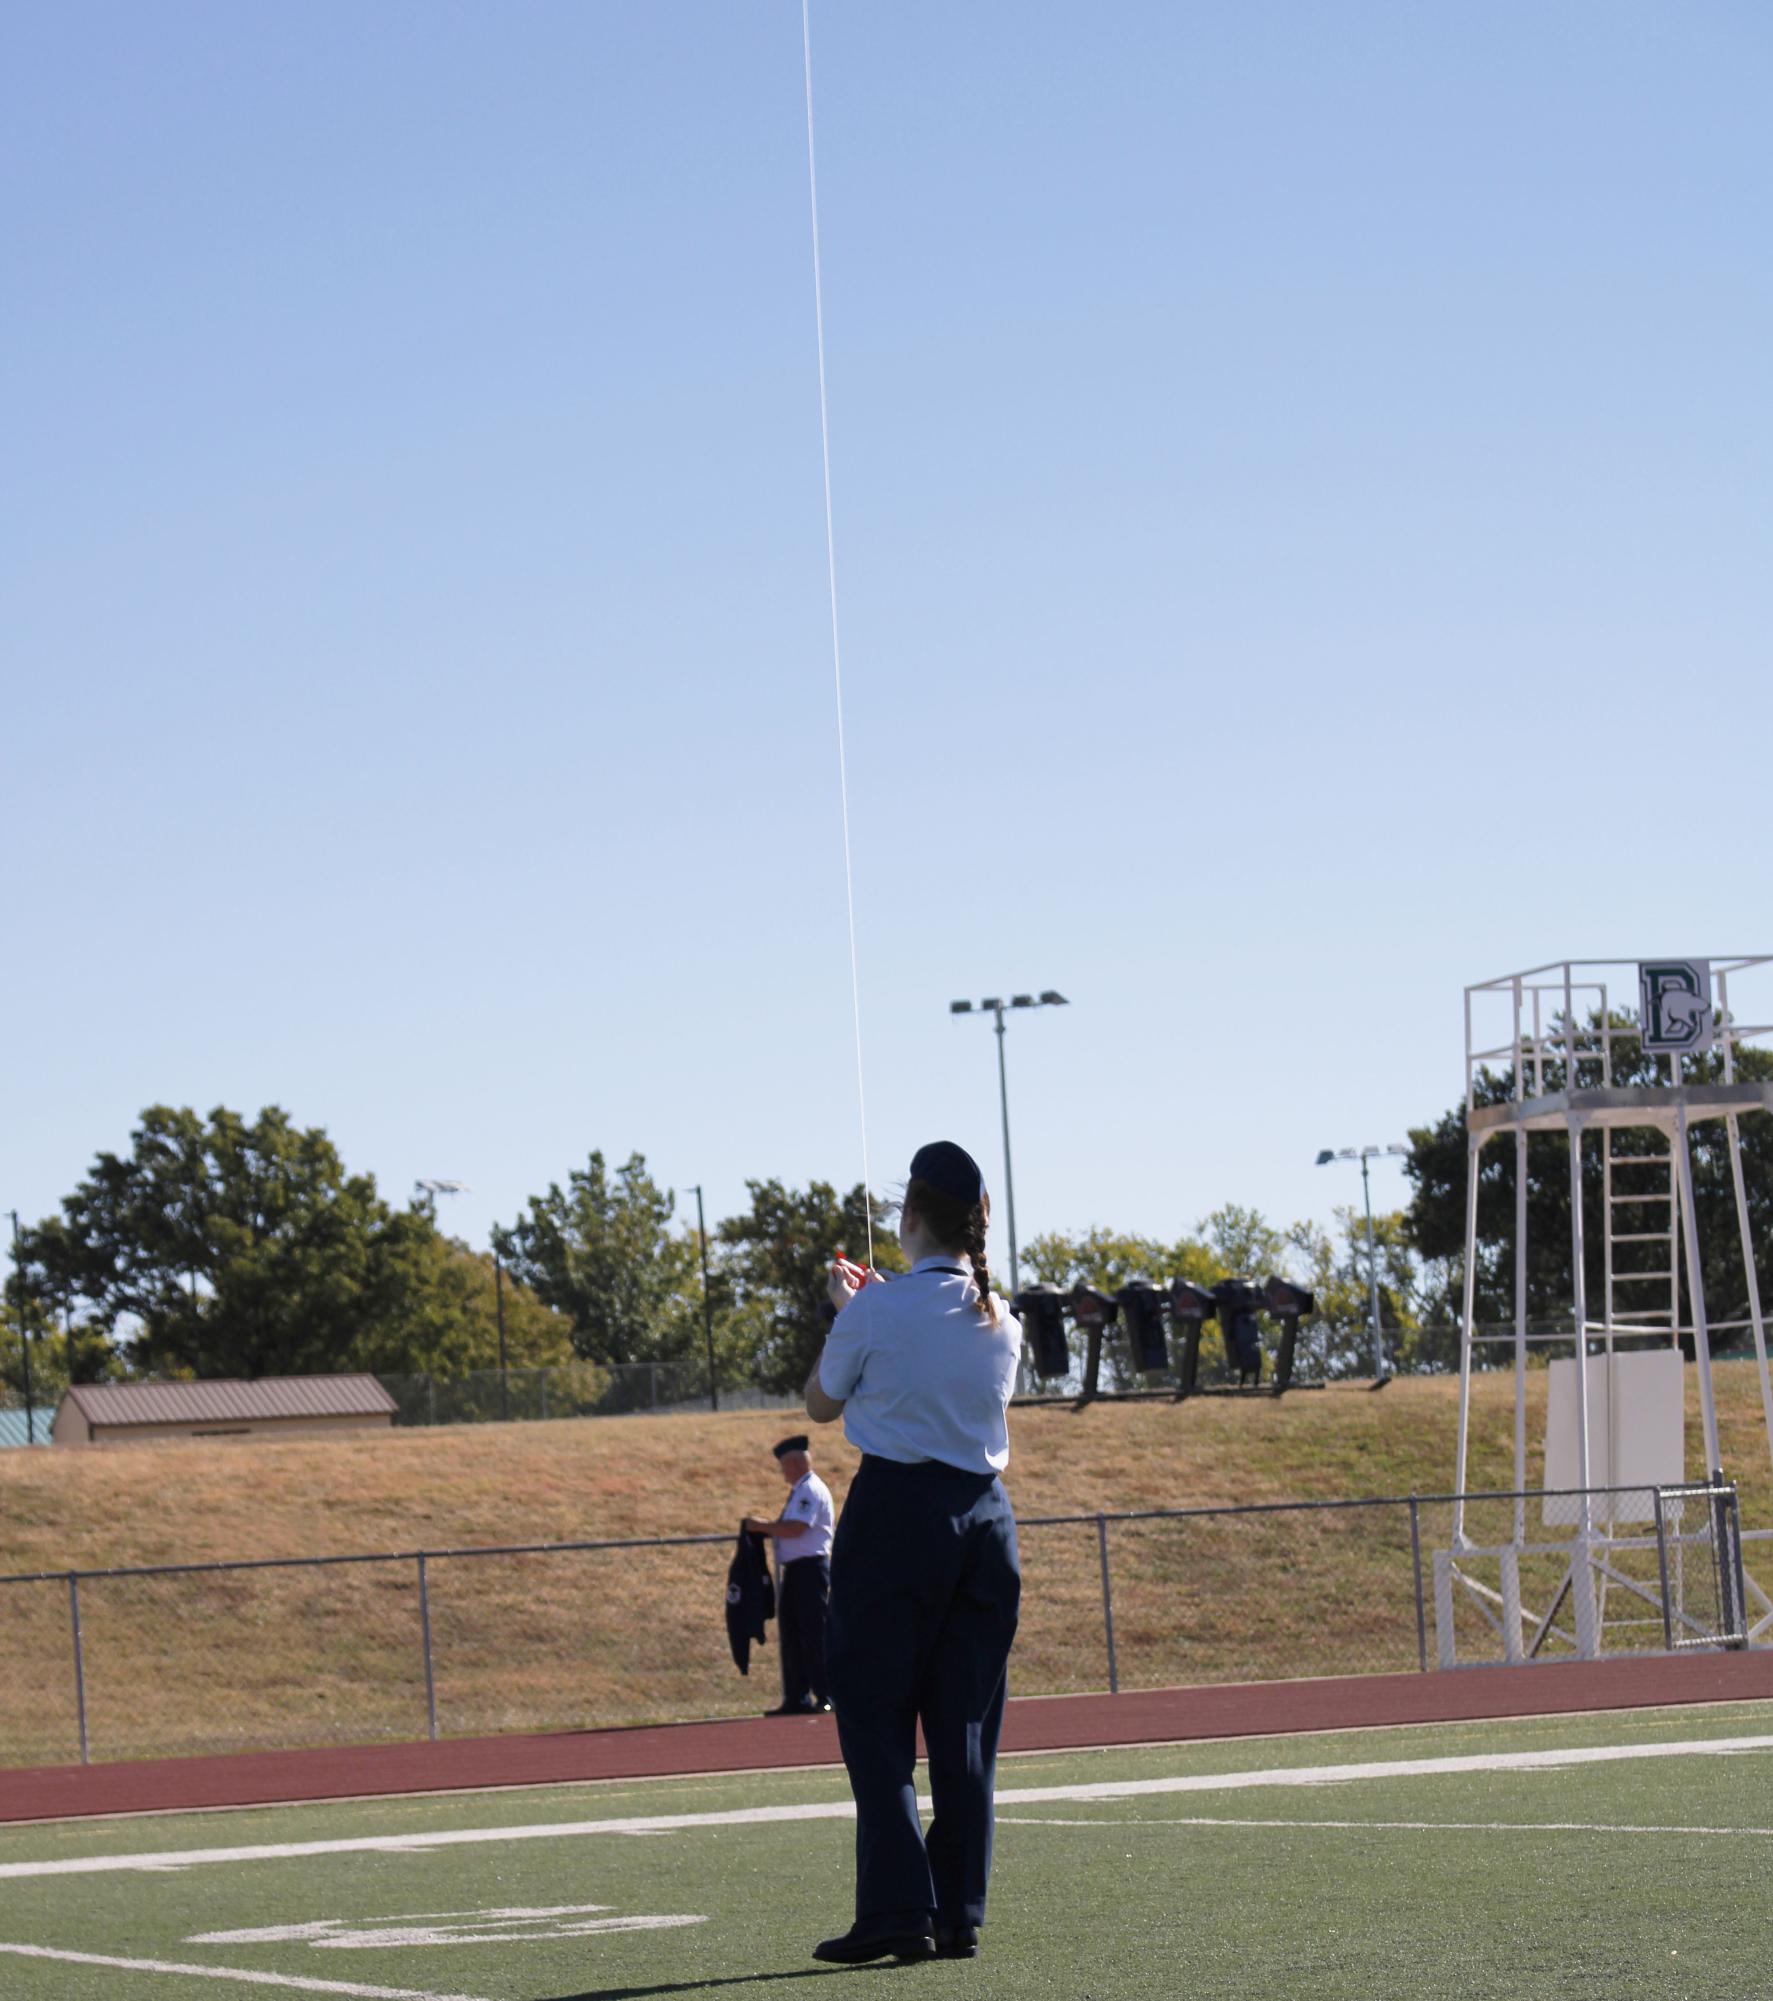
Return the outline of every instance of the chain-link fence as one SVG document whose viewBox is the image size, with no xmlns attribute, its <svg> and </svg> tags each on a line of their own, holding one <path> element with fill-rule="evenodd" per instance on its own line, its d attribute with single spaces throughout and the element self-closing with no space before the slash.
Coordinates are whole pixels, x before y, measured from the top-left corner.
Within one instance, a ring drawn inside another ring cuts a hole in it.
<svg viewBox="0 0 1773 2001">
<path fill-rule="evenodd" d="M 733 1538 L 724 1535 L 50 1574 L 0 1579 L 0 1764 L 15 1765 L 642 1723 L 754 1713 L 777 1700 L 775 1650 L 756 1655 L 749 1683 L 737 1677 L 724 1642 L 724 1584 Z M 1017 1693 L 1057 1693 L 1432 1669 L 1439 1666 L 1768 1641 L 1773 1605 L 1754 1574 L 1773 1531 L 1741 1532 L 1732 1488 L 1594 1492 L 1582 1495 L 1485 1494 L 1033 1518 L 1022 1523 L 1023 1616 L 1011 1673 Z"/>
<path fill-rule="evenodd" d="M 1742 1546 L 1773 1539 L 1767 1530 L 1744 1537 L 1734 1487 L 1701 1484 L 1516 1495 L 1480 1495 L 1446 1504 L 1430 1525 L 1434 1651 L 1439 1667 L 1665 1651 L 1762 1641 L 1773 1628 L 1773 1607 Z"/>
</svg>

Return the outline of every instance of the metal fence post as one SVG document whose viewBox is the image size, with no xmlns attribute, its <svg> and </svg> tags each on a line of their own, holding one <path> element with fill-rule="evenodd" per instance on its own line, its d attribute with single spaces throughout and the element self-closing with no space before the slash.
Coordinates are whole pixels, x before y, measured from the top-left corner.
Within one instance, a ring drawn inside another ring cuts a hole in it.
<svg viewBox="0 0 1773 2001">
<path fill-rule="evenodd" d="M 1413 1494 L 1409 1499 L 1409 1510 L 1413 1563 L 1416 1624 L 1418 1641 L 1419 1671 L 1427 1673 L 1428 1666 L 1426 1616 L 1420 1526 L 1420 1502 Z"/>
<path fill-rule="evenodd" d="M 1733 1487 L 1721 1484 L 1714 1473 L 1711 1497 L 1712 1531 L 1720 1585 L 1720 1625 L 1726 1646 L 1746 1645 L 1745 1597 L 1741 1580 L 1740 1547 L 1736 1537 L 1736 1493 Z"/>
<path fill-rule="evenodd" d="M 427 1560 L 421 1553 L 417 1558 L 423 1657 L 426 1691 L 428 1733 L 431 1741 L 436 1741 L 438 1736 L 438 1722 L 428 1587 Z"/>
<path fill-rule="evenodd" d="M 77 1573 L 69 1572 L 68 1583 L 81 1765 L 87 1765 L 90 1760 L 82 1633 Z"/>
<path fill-rule="evenodd" d="M 1111 1578 L 1106 1516 L 1099 1512 L 1096 1518 L 1098 1533 L 1104 1624 L 1110 1694 L 1118 1694 L 1118 1673 L 1113 1618 Z"/>
<path fill-rule="evenodd" d="M 1662 1621 L 1666 1651 L 1674 1651 L 1664 1497 L 1664 1491 L 1659 1487 L 1652 1490 L 1653 1495 L 1660 1589 Z"/>
</svg>

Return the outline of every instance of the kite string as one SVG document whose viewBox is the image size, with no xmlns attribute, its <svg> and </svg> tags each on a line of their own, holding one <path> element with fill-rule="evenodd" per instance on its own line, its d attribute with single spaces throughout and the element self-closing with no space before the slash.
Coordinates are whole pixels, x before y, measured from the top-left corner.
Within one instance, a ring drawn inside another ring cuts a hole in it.
<svg viewBox="0 0 1773 2001">
<path fill-rule="evenodd" d="M 868 1265 L 872 1265 L 872 1219 L 863 1056 L 860 983 L 847 778 L 838 591 L 835 546 L 818 200 L 817 192 L 809 0 L 802 0 L 803 58 L 814 299 L 827 560 L 849 946 Z"/>
</svg>

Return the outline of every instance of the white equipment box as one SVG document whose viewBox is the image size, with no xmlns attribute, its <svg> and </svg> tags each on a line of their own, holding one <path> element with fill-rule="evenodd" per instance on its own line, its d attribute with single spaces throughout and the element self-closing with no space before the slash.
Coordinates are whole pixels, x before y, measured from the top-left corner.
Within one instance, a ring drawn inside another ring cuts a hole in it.
<svg viewBox="0 0 1773 2001">
<path fill-rule="evenodd" d="M 1591 1486 L 1639 1490 L 1596 1500 L 1596 1521 L 1649 1521 L 1655 1516 L 1651 1487 L 1680 1485 L 1685 1480 L 1684 1369 L 1681 1351 L 1672 1346 L 1645 1351 L 1592 1355 L 1586 1360 Z M 1548 1491 L 1581 1488 L 1576 1359 L 1567 1357 L 1550 1362 L 1544 1485 Z M 1542 1519 L 1568 1526 L 1570 1503 L 1547 1495 Z"/>
</svg>

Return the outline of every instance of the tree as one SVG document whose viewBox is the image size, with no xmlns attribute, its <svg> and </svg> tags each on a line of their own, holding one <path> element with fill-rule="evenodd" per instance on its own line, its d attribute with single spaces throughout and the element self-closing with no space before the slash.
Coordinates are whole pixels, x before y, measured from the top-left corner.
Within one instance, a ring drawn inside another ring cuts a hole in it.
<svg viewBox="0 0 1773 2001">
<path fill-rule="evenodd" d="M 601 1151 L 592 1151 L 585 1168 L 571 1172 L 564 1190 L 557 1183 L 531 1202 L 513 1226 L 493 1230 L 493 1241 L 512 1273 L 571 1324 L 574 1353 L 605 1365 L 690 1358 L 701 1351 L 700 1274 L 693 1240 L 671 1229 L 674 1197 L 653 1182 L 638 1152 L 612 1175 Z"/>
<path fill-rule="evenodd" d="M 859 1260 L 866 1255 L 870 1206 L 860 1183 L 840 1199 L 834 1186 L 817 1180 L 800 1192 L 773 1180 L 748 1182 L 750 1211 L 720 1222 L 719 1305 L 731 1349 L 744 1356 L 755 1381 L 769 1390 L 799 1391 L 822 1349 L 827 1323 L 818 1308 L 827 1297 L 827 1273 L 832 1256 L 840 1250 Z M 874 1268 L 902 1272 L 907 1265 L 896 1237 L 886 1228 L 896 1210 L 877 1198 L 872 1203 Z"/>
<path fill-rule="evenodd" d="M 71 1382 L 98 1382 L 110 1379 L 121 1370 L 121 1359 L 104 1329 L 75 1314 L 77 1292 L 73 1275 L 73 1252 L 63 1217 L 48 1218 L 21 1240 L 21 1249 L 29 1243 L 33 1257 L 21 1284 L 10 1268 L 4 1289 L 14 1329 L 31 1328 L 33 1353 L 32 1368 L 40 1396 L 45 1371 L 56 1396 Z M 22 1374 L 22 1357 L 16 1371 Z"/>
<path fill-rule="evenodd" d="M 253 1123 L 222 1107 L 209 1116 L 160 1106 L 144 1112 L 127 1157 L 101 1153 L 88 1176 L 64 1202 L 59 1224 L 41 1224 L 25 1237 L 30 1289 L 47 1302 L 70 1293 L 135 1369 L 206 1375 L 314 1372 L 353 1364 L 367 1334 L 375 1345 L 393 1345 L 391 1324 L 401 1304 L 400 1266 L 415 1234 L 430 1227 L 421 1217 L 393 1215 L 378 1199 L 371 1178 L 347 1176 L 324 1131 L 300 1131 L 278 1107 L 266 1108 Z"/>
<path fill-rule="evenodd" d="M 1328 1242 L 1307 1223 L 1281 1229 L 1253 1208 L 1227 1203 L 1173 1242 L 1095 1228 L 1073 1237 L 1054 1232 L 1035 1239 L 1023 1255 L 1040 1280 L 1066 1288 L 1082 1281 L 1110 1293 L 1134 1278 L 1148 1278 L 1161 1284 L 1178 1277 L 1208 1286 L 1231 1276 L 1260 1280 L 1277 1271 L 1309 1284 L 1319 1267 L 1327 1270 Z"/>
<path fill-rule="evenodd" d="M 1326 1233 L 1313 1224 L 1294 1224 L 1286 1234 L 1291 1253 L 1284 1266 L 1288 1274 L 1312 1290 L 1316 1301 L 1315 1336 L 1327 1377 L 1366 1376 L 1372 1373 L 1371 1300 L 1365 1214 L 1347 1205 L 1334 1209 L 1334 1233 Z M 1444 1366 L 1423 1339 L 1421 1269 L 1410 1245 L 1403 1211 L 1375 1214 L 1372 1232 L 1379 1280 L 1381 1338 L 1391 1367 L 1408 1374 Z"/>
<path fill-rule="evenodd" d="M 1464 1103 L 1412 1133 L 1405 1170 L 1414 1188 L 1406 1220 L 1411 1247 L 1428 1266 L 1432 1286 L 1429 1319 L 1456 1325 L 1461 1319 L 1468 1145 Z M 1567 1133 L 1559 1131 L 1528 1135 L 1526 1304 L 1529 1321 L 1568 1325 L 1572 1304 L 1573 1239 Z M 1748 1295 L 1723 1121 L 1709 1119 L 1690 1128 L 1701 1271 L 1710 1320 L 1740 1320 L 1746 1316 Z M 1507 1135 L 1488 1141 L 1479 1157 L 1474 1318 L 1497 1327 L 1513 1325 L 1516 1146 Z M 1745 1178 L 1761 1298 L 1773 1304 L 1773 1117 L 1751 1114 L 1739 1121 Z M 1586 1288 L 1591 1319 L 1600 1317 L 1604 1279 L 1604 1173 L 1600 1137 L 1590 1135 L 1584 1144 L 1582 1182 Z M 1627 1016 L 1615 1016 L 1612 1044 L 1614 1081 L 1627 1086 L 1657 1081 Z M 1479 1107 L 1505 1102 L 1514 1092 L 1512 1068 L 1478 1073 L 1474 1094 Z M 1757 1081 L 1773 1078 L 1773 1052 L 1750 1048 L 1736 1052 L 1738 1077 Z M 1661 1149 L 1659 1136 L 1630 1128 L 1617 1138 L 1640 1156 Z M 1722 1082 L 1721 1058 L 1715 1054 L 1702 1063 L 1703 1082 Z M 1633 1186 L 1667 1185 L 1661 1176 L 1641 1169 Z M 1547 1065 L 1546 1090 L 1562 1087 L 1561 1066 Z M 1648 1268 L 1626 1248 L 1620 1267 Z M 1664 1209 L 1646 1227 L 1661 1228 Z"/>
<path fill-rule="evenodd" d="M 1022 1259 L 1035 1280 L 1067 1290 L 1082 1282 L 1110 1294 L 1133 1279 L 1149 1278 L 1162 1283 L 1178 1275 L 1193 1278 L 1204 1268 L 1205 1246 L 1188 1237 L 1171 1246 L 1156 1238 L 1121 1234 L 1100 1226 L 1073 1236 L 1058 1232 L 1043 1233 L 1023 1249 Z"/>
<path fill-rule="evenodd" d="M 208 1115 L 161 1106 L 144 1111 L 127 1156 L 101 1154 L 60 1213 L 24 1234 L 25 1291 L 42 1315 L 77 1311 L 76 1366 L 83 1378 L 108 1372 L 113 1354 L 137 1373 L 244 1377 L 365 1370 L 391 1374 L 437 1372 L 471 1355 L 486 1367 L 496 1358 L 495 1316 L 461 1264 L 473 1255 L 442 1236 L 427 1205 L 394 1210 L 379 1197 L 373 1176 L 348 1174 L 324 1130 L 297 1128 L 280 1108 L 267 1107 L 251 1122 L 223 1107 Z M 540 1338 L 537 1322 L 525 1318 L 526 1338 Z"/>
<path fill-rule="evenodd" d="M 474 1250 L 461 1240 L 435 1232 L 423 1241 L 416 1262 L 414 1293 L 421 1301 L 422 1336 L 412 1343 L 412 1371 L 448 1379 L 498 1368 L 500 1355 L 498 1281 L 493 1253 Z M 559 1367 L 573 1360 L 572 1323 L 507 1272 L 503 1287 L 506 1364 L 511 1368 Z"/>
</svg>

